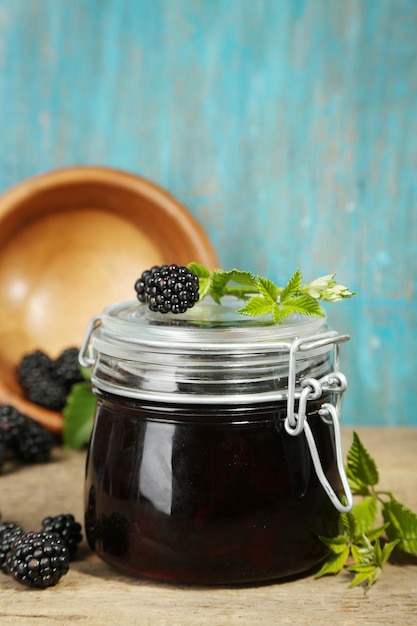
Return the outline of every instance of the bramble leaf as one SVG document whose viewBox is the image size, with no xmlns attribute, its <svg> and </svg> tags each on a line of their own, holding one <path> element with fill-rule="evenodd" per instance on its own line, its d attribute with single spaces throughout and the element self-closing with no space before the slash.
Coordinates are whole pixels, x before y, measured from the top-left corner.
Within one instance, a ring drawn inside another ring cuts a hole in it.
<svg viewBox="0 0 417 626">
<path fill-rule="evenodd" d="M 358 564 L 347 568 L 348 570 L 356 573 L 356 575 L 352 582 L 349 584 L 349 588 L 353 588 L 368 581 L 368 586 L 372 585 L 380 575 L 382 571 L 380 567 L 376 566 L 373 564 Z"/>
<path fill-rule="evenodd" d="M 203 265 L 195 262 L 193 262 L 188 264 L 188 269 L 199 277 L 199 301 L 203 300 L 209 293 L 211 286 L 211 274 L 210 270 Z"/>
<path fill-rule="evenodd" d="M 325 317 L 325 312 L 317 300 L 316 300 L 307 294 L 302 294 L 302 295 L 294 297 L 284 302 L 283 305 L 285 307 L 293 313 L 298 313 L 304 315 L 314 316 L 319 317 Z"/>
<path fill-rule="evenodd" d="M 350 553 L 349 547 L 346 543 L 345 546 L 340 552 L 332 552 L 320 569 L 315 575 L 316 578 L 319 578 L 325 575 L 331 574 L 335 574 L 339 573 L 341 569 L 345 566 Z"/>
<path fill-rule="evenodd" d="M 96 403 L 96 399 L 91 389 L 90 383 L 86 382 L 81 382 L 73 385 L 70 393 L 67 398 L 67 403 L 63 410 L 64 419 L 63 426 L 63 444 L 64 448 L 81 448 L 88 444 L 91 434 L 93 423 Z"/>
<path fill-rule="evenodd" d="M 348 541 L 345 535 L 339 535 L 332 538 L 327 538 L 323 536 L 319 537 L 322 542 L 330 548 L 333 553 L 338 554 L 342 553 L 345 549 L 348 544 Z"/>
<path fill-rule="evenodd" d="M 347 464 L 346 471 L 349 478 L 361 488 L 365 488 L 365 493 L 367 496 L 369 492 L 366 487 L 376 485 L 379 481 L 379 476 L 375 461 L 372 458 L 364 446 L 356 432 L 353 432 L 353 442 L 347 456 Z"/>
<path fill-rule="evenodd" d="M 298 268 L 291 277 L 288 282 L 282 290 L 280 294 L 280 301 L 284 302 L 291 298 L 299 293 L 302 287 L 302 274 Z"/>
<path fill-rule="evenodd" d="M 355 513 L 352 511 L 340 514 L 340 525 L 344 533 L 344 535 L 350 539 L 354 539 L 357 535 L 357 529 L 358 525 Z"/>
<path fill-rule="evenodd" d="M 256 285 L 258 289 L 260 294 L 265 298 L 272 303 L 276 303 L 278 296 L 278 288 L 273 282 L 266 278 L 258 277 L 256 280 Z"/>
<path fill-rule="evenodd" d="M 209 293 L 216 303 L 220 303 L 223 296 L 228 295 L 233 295 L 238 298 L 245 299 L 248 294 L 254 294 L 257 292 L 256 285 L 256 277 L 249 272 L 233 269 L 229 271 L 225 271 L 220 269 L 215 269 L 211 275 L 211 281 Z M 235 287 L 229 287 L 227 283 L 232 282 L 242 286 L 239 288 Z"/>
<path fill-rule="evenodd" d="M 272 315 L 274 322 L 274 323 L 278 323 L 285 319 L 285 318 L 290 317 L 293 313 L 294 312 L 291 307 L 289 307 L 285 305 L 281 305 L 275 304 L 272 308 Z"/>
<path fill-rule="evenodd" d="M 376 521 L 377 513 L 377 498 L 374 496 L 369 496 L 354 505 L 351 513 L 355 516 L 357 527 L 356 529 L 357 533 L 367 532 L 373 527 Z"/>
<path fill-rule="evenodd" d="M 199 279 L 204 278 L 209 278 L 211 273 L 210 270 L 203 265 L 199 263 L 195 262 L 190 262 L 187 267 L 193 273 L 198 276 Z"/>
<path fill-rule="evenodd" d="M 256 316 L 263 315 L 271 313 L 273 305 L 271 302 L 262 297 L 258 296 L 254 296 L 247 301 L 244 306 L 237 310 L 239 314 L 250 316 Z"/>
<path fill-rule="evenodd" d="M 392 497 L 389 501 L 383 503 L 382 508 L 383 519 L 388 525 L 386 529 L 386 534 L 391 541 L 398 540 L 398 547 L 405 552 L 412 554 L 417 554 L 417 518 L 416 514 Z"/>
<path fill-rule="evenodd" d="M 255 297 L 261 298 L 270 304 L 270 308 L 260 305 L 259 301 L 254 301 L 249 307 L 245 306 L 237 312 L 253 316 L 271 314 L 274 322 L 278 323 L 295 313 L 312 316 L 325 317 L 325 312 L 318 301 L 320 299 L 331 301 L 336 301 L 354 295 L 333 280 L 334 274 L 318 279 L 303 287 L 301 271 L 297 269 L 284 287 L 279 287 L 268 278 L 256 276 L 249 272 L 236 269 L 226 271 L 219 269 L 211 271 L 201 264 L 193 262 L 188 264 L 188 269 L 199 277 L 199 302 L 209 295 L 219 305 L 223 296 L 233 296 L 239 299 L 248 301 Z"/>
</svg>

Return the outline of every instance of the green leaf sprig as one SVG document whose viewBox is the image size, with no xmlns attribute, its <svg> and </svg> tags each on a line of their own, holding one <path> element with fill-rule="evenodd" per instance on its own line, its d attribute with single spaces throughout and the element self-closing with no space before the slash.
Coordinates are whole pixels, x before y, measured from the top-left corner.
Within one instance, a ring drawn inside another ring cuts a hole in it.
<svg viewBox="0 0 417 626">
<path fill-rule="evenodd" d="M 217 269 L 213 271 L 198 263 L 193 262 L 188 265 L 188 269 L 199 277 L 200 289 L 200 301 L 209 295 L 218 305 L 224 296 L 233 296 L 246 302 L 237 312 L 243 315 L 252 316 L 271 315 L 275 324 L 296 313 L 311 316 L 325 317 L 325 312 L 319 301 L 335 302 L 356 295 L 346 287 L 337 283 L 334 279 L 335 273 L 317 279 L 307 284 L 303 284 L 302 273 L 297 269 L 285 285 L 281 288 L 269 279 L 243 271 L 235 269 L 228 271 Z"/>
<path fill-rule="evenodd" d="M 96 404 L 96 398 L 92 390 L 90 381 L 91 369 L 82 367 L 80 369 L 85 381 L 74 384 L 67 398 L 65 406 L 63 410 L 63 447 L 66 449 L 78 449 L 82 448 L 88 444 L 91 434 L 93 423 Z"/>
<path fill-rule="evenodd" d="M 315 577 L 321 577 L 328 574 L 337 574 L 344 568 L 353 573 L 354 578 L 348 587 L 352 588 L 360 584 L 371 586 L 381 574 L 383 565 L 389 558 L 395 547 L 408 554 L 417 554 L 417 515 L 398 501 L 391 492 L 378 490 L 379 474 L 375 460 L 371 456 L 355 431 L 347 459 L 346 472 L 353 495 L 362 498 L 353 507 L 350 512 L 340 514 L 338 535 L 332 538 L 320 537 L 329 549 L 329 554 Z M 379 509 L 382 514 L 383 524 L 378 526 L 377 522 Z"/>
</svg>

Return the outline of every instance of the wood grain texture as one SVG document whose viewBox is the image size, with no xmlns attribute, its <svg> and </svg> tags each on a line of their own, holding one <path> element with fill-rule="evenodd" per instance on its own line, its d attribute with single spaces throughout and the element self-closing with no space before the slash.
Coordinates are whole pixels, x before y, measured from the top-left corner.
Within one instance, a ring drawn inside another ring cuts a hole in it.
<svg viewBox="0 0 417 626">
<path fill-rule="evenodd" d="M 78 557 L 72 564 L 69 572 L 56 587 L 44 590 L 27 590 L 0 573 L 0 624 L 41 626 L 90 624 L 94 626 L 136 624 L 156 626 L 239 626 L 287 624 L 312 626 L 330 623 L 340 626 L 389 625 L 407 626 L 416 624 L 417 606 L 417 565 L 386 564 L 378 582 L 366 594 L 362 588 L 347 589 L 352 577 L 347 573 L 316 580 L 311 576 L 288 582 L 241 588 L 209 588 L 170 585 L 122 575 L 91 554 L 84 543 Z M 55 449 L 52 463 L 12 471 L 0 477 L 0 508 L 4 519 L 13 519 L 27 528 L 37 528 L 45 515 L 72 511 L 78 519 L 83 519 L 82 504 L 85 453 Z M 359 428 L 359 436 L 379 465 L 381 489 L 392 490 L 397 498 L 413 510 L 417 512 L 417 493 L 415 488 L 417 428 Z M 342 432 L 345 450 L 350 446 L 352 431 L 345 428 Z"/>
<path fill-rule="evenodd" d="M 337 270 L 338 279 L 360 293 L 353 301 L 328 308 L 333 326 L 352 335 L 352 342 L 344 348 L 343 368 L 350 382 L 344 409 L 344 422 L 368 424 L 417 424 L 414 408 L 417 398 L 416 374 L 417 176 L 417 6 L 415 0 L 349 0 L 342 2 L 291 0 L 154 0 L 0 0 L 0 192 L 31 174 L 70 164 L 103 164 L 129 170 L 156 181 L 186 205 L 206 229 L 225 268 L 239 266 L 284 282 L 298 265 L 308 279 Z"/>
</svg>

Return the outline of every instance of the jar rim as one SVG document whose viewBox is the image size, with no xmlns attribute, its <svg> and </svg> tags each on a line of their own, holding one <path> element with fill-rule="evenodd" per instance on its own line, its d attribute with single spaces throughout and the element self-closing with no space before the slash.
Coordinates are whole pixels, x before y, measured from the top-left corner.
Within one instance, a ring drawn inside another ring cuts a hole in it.
<svg viewBox="0 0 417 626">
<path fill-rule="evenodd" d="M 219 304 L 205 301 L 183 315 L 163 314 L 150 311 L 146 305 L 135 300 L 124 301 L 110 305 L 103 310 L 102 315 L 93 318 L 88 335 L 89 363 L 94 364 L 91 377 L 92 382 L 98 389 L 126 397 L 178 402 L 210 402 L 242 403 L 248 400 L 259 402 L 286 398 L 288 390 L 289 364 L 293 353 L 298 386 L 305 377 L 312 376 L 319 379 L 330 371 L 334 345 L 339 333 L 328 328 L 326 318 L 295 315 L 278 325 L 268 318 L 249 318 L 236 312 L 239 300 L 229 296 Z"/>
<path fill-rule="evenodd" d="M 294 339 L 301 337 L 314 335 L 327 329 L 327 317 L 315 317 L 295 314 L 276 325 L 269 316 L 248 317 L 237 312 L 240 302 L 232 296 L 226 296 L 220 305 L 208 298 L 183 314 L 163 314 L 150 311 L 147 305 L 136 300 L 129 300 L 111 304 L 104 309 L 101 316 L 102 328 L 108 338 L 124 343 L 139 344 L 149 346 L 165 346 L 169 344 L 170 348 L 181 348 L 185 351 L 189 348 L 197 352 L 216 347 L 222 350 L 235 349 L 257 349 L 268 350 L 268 344 L 276 351 L 278 343 L 285 352 L 289 349 Z"/>
</svg>

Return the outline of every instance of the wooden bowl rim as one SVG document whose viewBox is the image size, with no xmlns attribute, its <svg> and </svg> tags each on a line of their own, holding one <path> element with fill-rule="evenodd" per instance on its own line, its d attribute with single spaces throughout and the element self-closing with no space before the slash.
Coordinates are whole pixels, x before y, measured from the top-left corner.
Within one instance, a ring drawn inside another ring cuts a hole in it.
<svg viewBox="0 0 417 626">
<path fill-rule="evenodd" d="M 35 195 L 39 195 L 52 189 L 70 185 L 77 186 L 85 184 L 98 184 L 114 188 L 118 187 L 127 190 L 152 202 L 173 219 L 181 224 L 181 228 L 186 232 L 190 239 L 194 239 L 201 252 L 200 256 L 201 262 L 211 268 L 216 268 L 218 263 L 217 256 L 207 234 L 199 222 L 187 208 L 183 205 L 171 194 L 158 184 L 150 180 L 132 172 L 106 166 L 96 166 L 83 165 L 59 168 L 46 172 L 36 174 L 14 185 L 0 195 L 0 226 L 2 220 L 28 201 Z"/>
<path fill-rule="evenodd" d="M 217 256 L 211 244 L 205 231 L 196 218 L 172 195 L 158 184 L 132 172 L 107 166 L 79 165 L 59 168 L 33 175 L 23 180 L 11 187 L 0 195 L 0 229 L 2 221 L 28 202 L 35 196 L 40 196 L 45 192 L 62 187 L 96 184 L 113 188 L 122 188 L 155 204 L 158 208 L 177 222 L 199 249 L 200 262 L 211 268 L 217 267 Z M 24 398 L 9 395 L 0 379 L 0 403 L 12 405 L 23 413 L 28 415 L 42 424 L 50 430 L 58 434 L 62 432 L 62 415 L 35 405 Z"/>
</svg>

